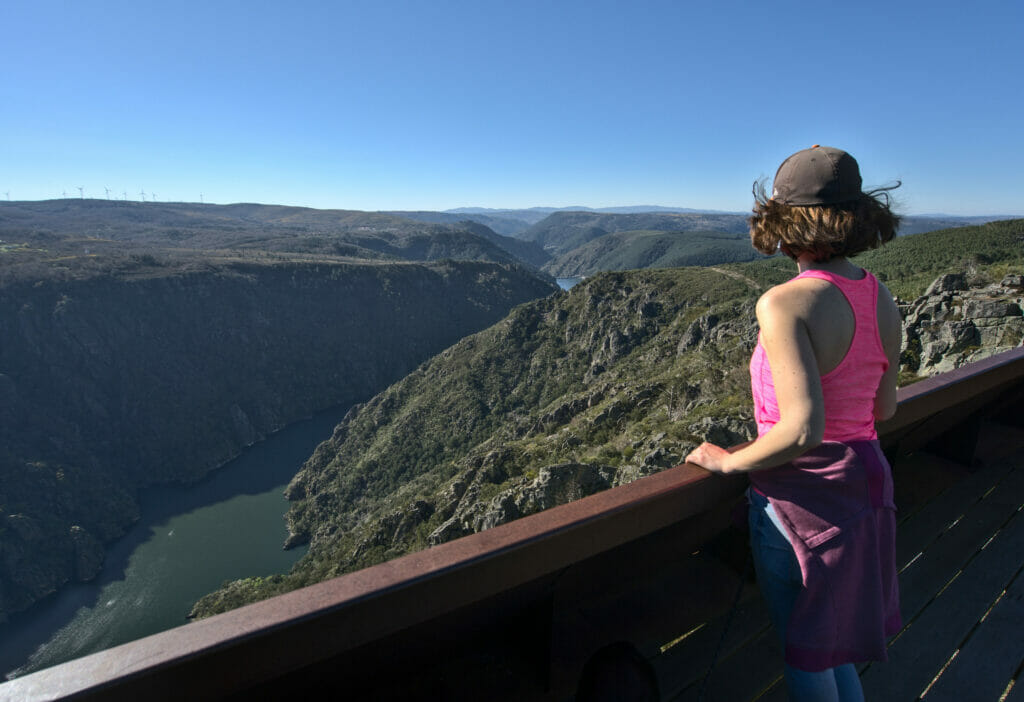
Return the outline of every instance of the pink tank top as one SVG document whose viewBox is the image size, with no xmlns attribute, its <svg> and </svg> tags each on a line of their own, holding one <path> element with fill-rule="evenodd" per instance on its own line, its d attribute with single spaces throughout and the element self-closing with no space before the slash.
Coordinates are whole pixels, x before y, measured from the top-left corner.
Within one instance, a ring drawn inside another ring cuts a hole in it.
<svg viewBox="0 0 1024 702">
<path fill-rule="evenodd" d="M 874 402 L 879 383 L 889 364 L 880 339 L 877 320 L 878 281 L 868 271 L 861 280 L 853 280 L 820 270 L 807 270 L 796 278 L 819 278 L 836 286 L 843 293 L 851 307 L 855 318 L 855 330 L 850 347 L 839 365 L 821 378 L 825 409 L 824 441 L 870 440 L 877 438 L 874 421 Z M 770 365 L 759 338 L 750 362 L 751 383 L 754 406 L 754 414 L 760 436 L 767 432 L 779 419 L 780 415 Z"/>
</svg>

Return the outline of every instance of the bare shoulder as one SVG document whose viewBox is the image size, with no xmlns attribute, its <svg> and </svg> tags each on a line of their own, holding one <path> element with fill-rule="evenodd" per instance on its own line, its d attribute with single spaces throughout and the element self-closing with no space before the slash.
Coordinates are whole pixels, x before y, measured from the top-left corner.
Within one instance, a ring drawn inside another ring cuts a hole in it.
<svg viewBox="0 0 1024 702">
<path fill-rule="evenodd" d="M 827 285 L 820 280 L 809 278 L 791 280 L 773 287 L 762 294 L 757 303 L 756 311 L 759 321 L 766 317 L 803 317 Z"/>
<path fill-rule="evenodd" d="M 791 296 L 791 291 L 786 287 L 788 283 L 783 283 L 772 287 L 762 294 L 758 300 L 755 309 L 758 319 L 763 321 L 763 318 L 770 316 L 785 308 Z"/>
</svg>

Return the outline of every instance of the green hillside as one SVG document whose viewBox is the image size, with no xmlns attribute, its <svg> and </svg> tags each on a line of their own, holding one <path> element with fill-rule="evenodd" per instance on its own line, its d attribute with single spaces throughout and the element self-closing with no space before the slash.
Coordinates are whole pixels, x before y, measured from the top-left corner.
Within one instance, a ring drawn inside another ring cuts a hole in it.
<svg viewBox="0 0 1024 702">
<path fill-rule="evenodd" d="M 794 275 L 793 262 L 777 257 L 749 263 L 727 264 L 715 269 L 683 268 L 603 273 L 567 291 L 517 307 L 505 320 L 452 346 L 373 399 L 353 409 L 293 480 L 287 494 L 295 502 L 288 516 L 292 543 L 310 542 L 310 550 L 290 574 L 239 580 L 199 602 L 194 614 L 205 615 L 326 578 L 507 521 L 675 465 L 702 439 L 728 444 L 750 437 L 752 428 L 747 363 L 757 333 L 752 306 L 762 290 Z M 903 298 L 916 298 L 939 272 L 964 271 L 974 284 L 1024 270 L 1024 219 L 902 238 L 861 258 Z"/>
<path fill-rule="evenodd" d="M 661 268 L 685 266 L 704 266 L 753 260 L 761 256 L 750 246 L 749 235 L 710 231 L 702 232 L 625 231 L 607 234 L 580 246 L 548 262 L 542 269 L 555 276 L 564 277 L 588 276 L 601 271 L 626 270 L 640 268 Z"/>
<path fill-rule="evenodd" d="M 897 242 L 863 254 L 858 260 L 867 269 L 879 272 L 879 278 L 887 283 L 894 294 L 908 300 L 920 295 L 930 282 L 939 275 L 953 270 L 962 271 L 977 277 L 995 281 L 1011 270 L 1019 271 L 1024 259 L 1024 220 L 1004 220 L 977 226 L 962 227 L 899 238 Z"/>
<path fill-rule="evenodd" d="M 637 231 L 719 231 L 743 236 L 749 231 L 745 215 L 721 214 L 647 212 L 643 213 L 621 214 L 584 211 L 561 211 L 552 214 L 517 236 L 528 241 L 533 241 L 541 245 L 554 256 L 560 256 L 595 239 L 614 232 Z"/>
<path fill-rule="evenodd" d="M 544 270 L 558 277 L 575 277 L 589 275 L 606 270 L 627 270 L 632 268 L 695 265 L 714 265 L 729 262 L 754 260 L 759 257 L 749 246 L 747 216 L 743 214 L 658 212 L 613 213 L 589 211 L 564 211 L 554 213 L 518 235 L 543 246 L 554 258 L 542 266 Z M 986 223 L 987 218 L 906 216 L 901 220 L 900 235 L 906 235 Z"/>
</svg>

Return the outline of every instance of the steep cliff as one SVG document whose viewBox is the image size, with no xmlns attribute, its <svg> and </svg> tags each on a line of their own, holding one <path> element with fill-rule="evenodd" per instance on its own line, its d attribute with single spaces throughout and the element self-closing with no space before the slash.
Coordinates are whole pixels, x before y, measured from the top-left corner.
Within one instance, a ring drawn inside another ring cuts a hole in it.
<svg viewBox="0 0 1024 702">
<path fill-rule="evenodd" d="M 92 578 L 102 560 L 102 543 L 120 534 L 137 517 L 136 488 L 158 482 L 195 480 L 273 430 L 323 408 L 365 400 L 456 340 L 501 318 L 515 305 L 553 292 L 554 287 L 521 268 L 483 263 L 388 264 L 223 262 L 186 270 L 145 268 L 132 275 L 105 274 L 15 282 L 0 288 L 0 616 L 22 609 L 70 580 Z"/>
<path fill-rule="evenodd" d="M 997 283 L 971 285 L 964 273 L 949 273 L 938 278 L 920 298 L 903 306 L 904 332 L 902 363 L 905 370 L 921 376 L 935 375 L 1019 346 L 1024 338 L 1024 276 L 1017 274 L 1006 275 Z"/>
</svg>

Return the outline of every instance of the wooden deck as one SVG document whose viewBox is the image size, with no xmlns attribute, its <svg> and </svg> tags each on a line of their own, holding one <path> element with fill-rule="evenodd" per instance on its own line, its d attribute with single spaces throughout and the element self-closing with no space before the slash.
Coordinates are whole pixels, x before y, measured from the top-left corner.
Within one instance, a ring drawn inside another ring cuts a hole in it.
<svg viewBox="0 0 1024 702">
<path fill-rule="evenodd" d="M 900 702 L 922 699 L 930 701 L 1024 700 L 1024 681 L 1020 681 L 1024 656 L 1024 429 L 986 423 L 982 428 L 974 470 L 934 454 L 919 452 L 902 459 L 894 468 L 900 517 L 897 538 L 904 629 L 889 642 L 890 662 L 863 666 L 860 671 L 867 700 Z M 754 587 L 747 588 L 729 626 L 715 670 L 705 687 L 703 699 L 709 702 L 748 700 L 775 702 L 787 699 L 781 679 L 781 648 L 769 626 L 767 614 Z M 725 616 L 708 623 L 669 649 L 656 661 L 663 700 L 698 701 L 709 661 L 721 642 Z"/>
</svg>

